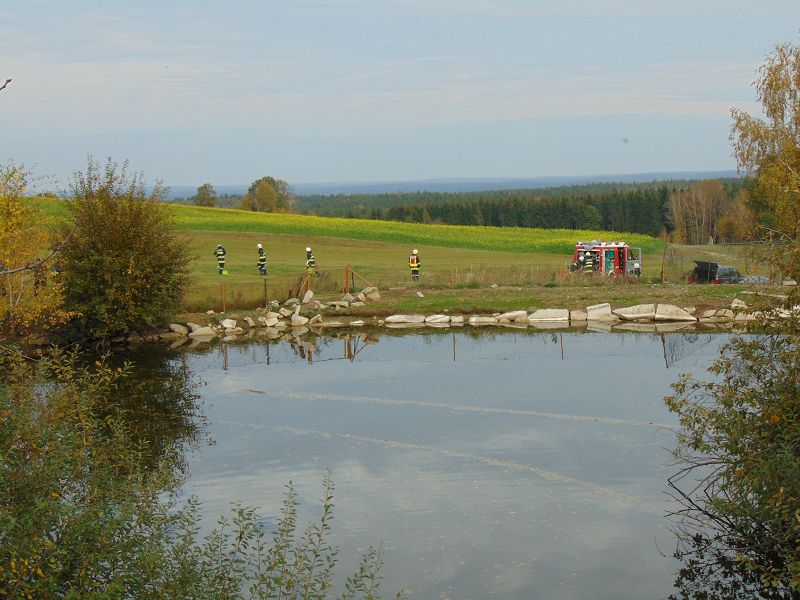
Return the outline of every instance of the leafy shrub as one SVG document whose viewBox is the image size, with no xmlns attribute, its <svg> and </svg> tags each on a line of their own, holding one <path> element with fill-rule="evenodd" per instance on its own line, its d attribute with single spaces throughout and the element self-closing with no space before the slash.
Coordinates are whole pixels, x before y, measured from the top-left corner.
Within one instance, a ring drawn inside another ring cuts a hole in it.
<svg viewBox="0 0 800 600">
<path fill-rule="evenodd" d="M 85 173 L 76 172 L 72 188 L 72 198 L 68 203 L 69 223 L 64 226 L 64 236 L 69 238 L 61 257 L 64 279 L 66 308 L 81 314 L 72 323 L 69 337 L 99 337 L 152 327 L 165 321 L 177 310 L 188 278 L 189 255 L 183 243 L 177 238 L 170 213 L 159 201 L 163 199 L 164 189 L 158 186 L 148 195 L 145 190 L 141 174 L 129 175 L 124 164 L 120 167 L 109 160 L 104 168 L 90 159 Z"/>
</svg>

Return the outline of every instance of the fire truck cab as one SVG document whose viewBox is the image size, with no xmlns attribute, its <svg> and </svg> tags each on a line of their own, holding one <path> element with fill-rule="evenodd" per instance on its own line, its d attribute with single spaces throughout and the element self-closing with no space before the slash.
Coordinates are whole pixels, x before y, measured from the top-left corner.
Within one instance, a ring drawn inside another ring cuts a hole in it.
<svg viewBox="0 0 800 600">
<path fill-rule="evenodd" d="M 642 256 L 641 249 L 630 247 L 626 242 L 608 242 L 596 240 L 590 241 L 577 241 L 573 253 L 573 261 L 569 269 L 574 272 L 597 272 L 610 275 L 632 275 L 637 277 L 641 274 L 642 262 Z"/>
</svg>

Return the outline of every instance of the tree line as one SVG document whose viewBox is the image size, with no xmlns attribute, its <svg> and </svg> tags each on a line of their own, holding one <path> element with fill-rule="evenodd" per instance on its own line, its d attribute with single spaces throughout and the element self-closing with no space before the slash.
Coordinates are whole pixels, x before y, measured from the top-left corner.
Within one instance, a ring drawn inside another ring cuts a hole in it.
<svg viewBox="0 0 800 600">
<path fill-rule="evenodd" d="M 649 184 L 601 184 L 543 189 L 442 193 L 426 192 L 366 195 L 306 196 L 300 198 L 299 205 L 303 212 L 329 216 L 340 216 L 408 222 L 466 225 L 623 231 L 654 236 L 667 236 L 674 242 L 692 244 L 739 241 L 753 237 L 746 209 L 751 203 L 745 179 L 657 182 Z"/>
<path fill-rule="evenodd" d="M 190 199 L 178 201 L 201 206 L 235 208 L 260 212 L 299 212 L 318 215 L 420 223 L 632 232 L 669 239 L 673 242 L 687 244 L 730 243 L 755 239 L 757 235 L 751 214 L 763 211 L 763 204 L 749 188 L 748 179 L 680 180 L 630 184 L 601 183 L 550 188 L 469 192 L 432 192 L 317 195 L 295 196 L 286 181 L 268 176 L 253 181 L 246 194 L 218 196 L 211 183 L 204 183 Z"/>
</svg>

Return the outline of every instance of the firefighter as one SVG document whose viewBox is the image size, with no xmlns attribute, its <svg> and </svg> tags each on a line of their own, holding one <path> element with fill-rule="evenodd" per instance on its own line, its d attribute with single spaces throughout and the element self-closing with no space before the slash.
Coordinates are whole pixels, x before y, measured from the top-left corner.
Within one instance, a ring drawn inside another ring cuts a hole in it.
<svg viewBox="0 0 800 600">
<path fill-rule="evenodd" d="M 418 282 L 420 279 L 420 274 L 421 262 L 418 251 L 417 249 L 414 249 L 409 257 L 409 266 L 411 273 L 412 281 Z"/>
<path fill-rule="evenodd" d="M 585 255 L 584 266 L 583 268 L 585 272 L 593 272 L 595 269 L 595 259 L 594 254 L 590 252 L 586 252 Z"/>
<path fill-rule="evenodd" d="M 258 252 L 258 260 L 257 265 L 259 272 L 263 276 L 267 276 L 267 271 L 266 267 L 267 263 L 267 259 L 262 244 L 258 242 L 257 246 Z"/>
<path fill-rule="evenodd" d="M 306 247 L 306 255 L 307 259 L 306 262 L 306 266 L 307 274 L 312 277 L 318 275 L 315 259 L 312 251 L 310 247 Z"/>
<path fill-rule="evenodd" d="M 214 252 L 214 256 L 216 257 L 218 264 L 218 275 L 227 275 L 227 271 L 225 269 L 226 256 L 226 252 L 224 248 L 221 244 L 218 244 Z"/>
<path fill-rule="evenodd" d="M 583 271 L 585 258 L 584 257 L 584 251 L 578 252 L 578 256 L 577 260 L 573 262 L 570 266 L 570 272 L 578 272 Z"/>
</svg>

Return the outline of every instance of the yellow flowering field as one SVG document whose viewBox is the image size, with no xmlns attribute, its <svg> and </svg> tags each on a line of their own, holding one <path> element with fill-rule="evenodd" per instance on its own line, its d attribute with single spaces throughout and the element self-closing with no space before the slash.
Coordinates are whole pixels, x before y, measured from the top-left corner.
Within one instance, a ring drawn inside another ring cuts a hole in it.
<svg viewBox="0 0 800 600">
<path fill-rule="evenodd" d="M 181 230 L 200 231 L 257 232 L 267 234 L 281 234 L 366 240 L 406 244 L 529 253 L 570 254 L 576 241 L 585 239 L 622 240 L 633 246 L 638 246 L 648 253 L 657 251 L 662 245 L 662 241 L 645 235 L 602 231 L 558 230 L 406 223 L 397 222 L 309 216 L 290 214 L 260 213 L 231 209 L 220 209 L 175 205 L 169 205 Z"/>
</svg>

